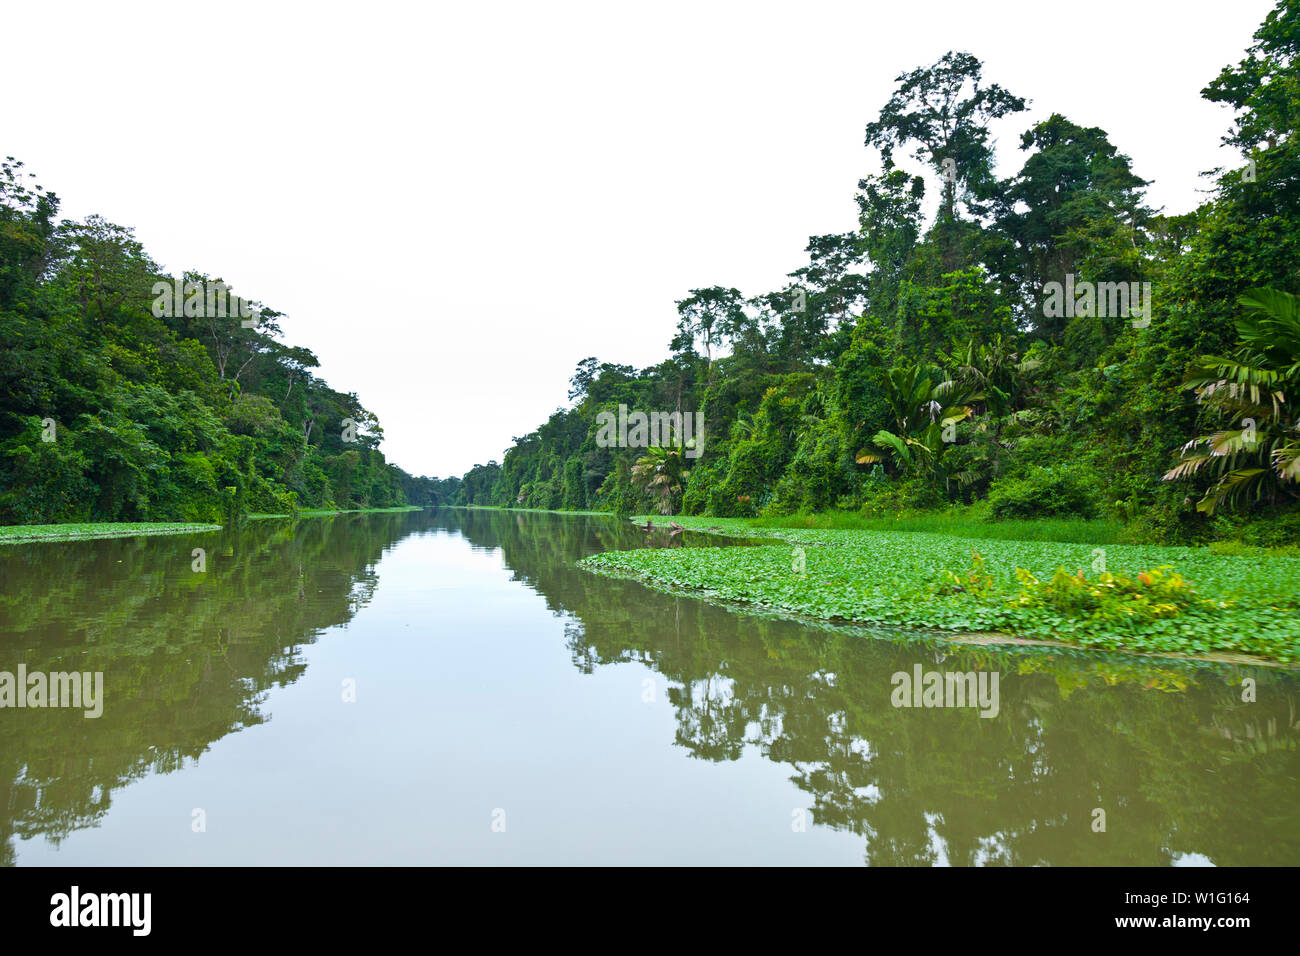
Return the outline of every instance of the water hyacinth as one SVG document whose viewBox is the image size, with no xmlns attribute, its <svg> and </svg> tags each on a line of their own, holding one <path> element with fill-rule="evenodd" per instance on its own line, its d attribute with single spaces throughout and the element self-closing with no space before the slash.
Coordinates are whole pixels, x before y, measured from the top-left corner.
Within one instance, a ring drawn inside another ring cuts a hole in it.
<svg viewBox="0 0 1300 956">
<path fill-rule="evenodd" d="M 1300 559 L 1267 555 L 1220 555 L 1203 548 L 1108 544 L 1104 550 L 1106 570 L 1094 570 L 1099 549 L 1084 544 L 1043 541 L 976 540 L 948 534 L 812 529 L 753 529 L 742 519 L 678 518 L 685 528 L 767 539 L 760 546 L 643 550 L 597 554 L 581 563 L 588 570 L 638 579 L 655 588 L 692 591 L 759 610 L 834 620 L 1058 641 L 1083 647 L 1187 655 L 1248 654 L 1285 662 L 1300 661 L 1300 605 L 1294 591 Z M 795 545 L 803 549 L 802 573 L 791 571 Z"/>
</svg>

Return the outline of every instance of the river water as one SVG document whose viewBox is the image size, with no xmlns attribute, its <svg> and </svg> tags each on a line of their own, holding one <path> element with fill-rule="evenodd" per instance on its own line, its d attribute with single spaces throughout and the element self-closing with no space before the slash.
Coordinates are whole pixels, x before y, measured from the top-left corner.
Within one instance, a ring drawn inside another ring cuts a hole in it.
<svg viewBox="0 0 1300 956">
<path fill-rule="evenodd" d="M 1058 650 L 954 647 L 923 636 L 829 628 L 742 613 L 578 570 L 577 559 L 610 548 L 717 545 L 710 536 L 650 537 L 625 523 L 598 517 L 451 510 L 255 522 L 240 530 L 208 534 L 0 547 L 0 671 L 103 673 L 102 715 L 71 708 L 0 708 L 0 864 L 791 864 L 900 865 L 1300 864 L 1300 677 L 1277 668 L 1197 665 Z M 998 675 L 998 707 L 895 707 L 895 674 L 912 674 L 931 671 Z"/>
</svg>

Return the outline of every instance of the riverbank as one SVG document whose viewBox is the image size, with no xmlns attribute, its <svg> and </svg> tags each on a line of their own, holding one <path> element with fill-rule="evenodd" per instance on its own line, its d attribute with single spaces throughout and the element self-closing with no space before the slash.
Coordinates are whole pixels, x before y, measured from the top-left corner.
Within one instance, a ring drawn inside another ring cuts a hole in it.
<svg viewBox="0 0 1300 956">
<path fill-rule="evenodd" d="M 223 526 L 218 524 L 183 522 L 82 522 L 74 523 L 10 526 L 0 526 L 0 544 L 88 540 L 95 539 L 213 532 L 222 530 Z M 305 509 L 298 512 L 297 517 L 320 517 L 349 514 L 406 512 L 424 510 L 418 506 L 400 506 L 386 508 L 335 510 Z M 250 520 L 258 520 L 295 517 L 288 514 L 251 514 L 246 516 Z"/>
<path fill-rule="evenodd" d="M 423 510 L 422 506 L 408 505 L 380 508 L 350 509 L 343 510 L 323 509 L 302 509 L 298 511 L 296 517 L 319 517 L 346 514 L 391 513 L 419 511 Z M 247 515 L 248 520 L 261 520 L 279 518 L 290 518 L 296 516 L 286 513 L 257 513 Z"/>
<path fill-rule="evenodd" d="M 505 507 L 493 505 L 471 505 L 446 505 L 438 506 L 452 509 L 467 510 L 499 511 L 509 513 L 531 513 L 581 516 L 603 516 L 611 518 L 617 517 L 611 512 L 607 511 L 527 508 L 519 507 Z"/>
<path fill-rule="evenodd" d="M 7 526 L 0 527 L 0 544 L 23 543 L 42 541 L 66 541 L 153 535 L 164 535 L 219 531 L 223 526 L 215 524 L 175 522 L 107 522 L 103 523 L 72 523 L 37 525 Z"/>
<path fill-rule="evenodd" d="M 985 539 L 927 532 L 759 527 L 744 519 L 674 517 L 687 530 L 769 539 L 772 543 L 742 548 L 655 548 L 598 554 L 580 563 L 586 570 L 635 579 L 662 590 L 694 591 L 708 598 L 822 620 L 927 629 L 965 635 L 1000 635 L 1087 648 L 1189 656 L 1246 655 L 1284 663 L 1300 663 L 1300 602 L 1293 585 L 1300 576 L 1300 558 L 1262 554 L 1221 555 L 1204 548 Z"/>
</svg>

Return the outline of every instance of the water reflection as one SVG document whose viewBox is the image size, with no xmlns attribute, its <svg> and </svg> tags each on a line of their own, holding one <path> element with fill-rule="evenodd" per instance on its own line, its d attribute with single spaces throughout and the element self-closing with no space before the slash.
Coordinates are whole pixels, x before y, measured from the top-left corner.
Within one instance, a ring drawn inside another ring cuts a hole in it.
<svg viewBox="0 0 1300 956">
<path fill-rule="evenodd" d="M 328 629 L 349 623 L 384 585 L 399 541 L 412 535 L 447 534 L 503 561 L 514 581 L 543 598 L 548 614 L 564 619 L 564 652 L 584 675 L 618 664 L 643 665 L 674 711 L 674 740 L 657 742 L 707 762 L 769 761 L 780 765 L 806 798 L 809 826 L 853 835 L 867 864 L 1163 864 L 1202 857 L 1220 865 L 1300 863 L 1300 811 L 1296 806 L 1299 679 L 1276 669 L 1152 662 L 1124 656 L 984 648 L 962 650 L 920 638 L 904 642 L 745 614 L 578 571 L 577 559 L 614 547 L 714 545 L 716 538 L 644 533 L 623 523 L 592 517 L 449 510 L 254 524 L 238 531 L 201 536 L 29 545 L 0 549 L 0 670 L 103 671 L 108 705 L 99 720 L 85 720 L 79 711 L 0 711 L 0 862 L 15 862 L 15 838 L 57 841 L 105 821 L 113 795 L 144 777 L 190 767 L 215 741 L 267 720 L 270 709 L 293 707 L 272 694 L 304 676 L 307 648 Z M 981 720 L 976 709 L 899 709 L 890 705 L 891 674 L 926 668 L 1001 674 L 999 716 Z M 457 725 L 458 745 L 493 761 L 503 754 L 501 739 L 468 719 Z M 631 701 L 581 715 L 631 739 Z M 500 683 L 474 692 L 499 695 L 504 710 L 517 690 L 505 672 Z M 370 805 L 353 807 L 359 819 L 393 811 L 380 791 Z M 684 771 L 653 785 L 690 793 L 694 778 Z M 190 571 L 192 547 L 208 549 L 206 573 Z M 521 609 L 514 629 L 527 634 L 536 614 Z M 1256 703 L 1241 700 L 1244 677 L 1256 680 Z M 423 825 L 450 825 L 434 803 Z M 707 840 L 707 831 L 682 826 L 682 840 Z M 399 601 L 390 629 L 416 609 Z M 586 799 L 599 778 L 573 781 Z M 1106 832 L 1092 830 L 1097 808 L 1106 811 Z M 395 779 L 411 771 L 397 762 L 382 772 Z M 549 846 L 538 850 L 539 863 L 555 856 Z"/>
<path fill-rule="evenodd" d="M 214 740 L 267 719 L 262 708 L 271 689 L 297 681 L 304 671 L 300 650 L 325 629 L 350 619 L 376 588 L 375 564 L 384 549 L 420 524 L 409 515 L 373 515 L 300 522 L 260 522 L 230 533 L 7 546 L 0 551 L 0 669 L 13 673 L 21 662 L 29 672 L 103 671 L 106 707 L 101 717 L 86 721 L 79 710 L 0 710 L 0 863 L 14 863 L 13 837 L 43 836 L 56 843 L 74 830 L 96 825 L 109 808 L 112 792 L 149 773 L 169 773 L 203 754 Z M 206 572 L 192 571 L 192 548 L 206 550 Z"/>
<path fill-rule="evenodd" d="M 703 760 L 736 760 L 749 746 L 792 768 L 793 780 L 809 794 L 815 823 L 860 834 L 869 864 L 1161 865 L 1198 853 L 1221 865 L 1300 863 L 1300 812 L 1297 803 L 1300 679 L 1278 669 L 1195 665 L 1106 654 L 1016 649 L 957 649 L 950 644 L 872 640 L 860 629 L 829 630 L 748 615 L 571 570 L 572 557 L 620 546 L 622 538 L 592 522 L 458 511 L 447 522 L 469 538 L 503 548 L 507 563 L 555 607 L 572 610 L 582 623 L 568 632 L 574 664 L 587 671 L 612 662 L 641 661 L 669 679 L 678 723 L 676 743 Z M 996 670 L 1002 674 L 1000 716 L 981 720 L 976 710 L 902 709 L 890 705 L 891 675 L 923 662 L 928 670 Z M 1243 702 L 1240 681 L 1247 676 L 1256 680 L 1256 702 Z M 1093 831 L 1096 808 L 1106 811 L 1106 832 Z"/>
</svg>

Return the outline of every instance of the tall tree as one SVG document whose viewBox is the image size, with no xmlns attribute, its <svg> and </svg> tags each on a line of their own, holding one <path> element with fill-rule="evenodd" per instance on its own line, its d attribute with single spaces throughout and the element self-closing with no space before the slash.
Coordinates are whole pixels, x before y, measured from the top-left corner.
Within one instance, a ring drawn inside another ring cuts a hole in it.
<svg viewBox="0 0 1300 956">
<path fill-rule="evenodd" d="M 1148 183 L 1132 172 L 1130 158 L 1119 152 L 1101 128 L 1083 128 L 1057 113 L 1022 134 L 1019 148 L 1031 152 L 1017 175 L 1005 183 L 1005 198 L 996 226 L 1015 243 L 1019 251 L 1015 281 L 1004 271 L 1001 276 L 1030 307 L 1033 320 L 1046 335 L 1058 336 L 1064 327 L 1060 320 L 1044 320 L 1040 306 L 1042 285 L 1049 281 L 1064 282 L 1067 273 L 1076 273 L 1103 234 L 1119 237 L 1119 256 L 1109 255 L 1107 274 L 1090 276 L 1093 280 L 1134 281 L 1140 276 L 1140 246 L 1146 242 L 1144 230 L 1154 214 L 1142 204 L 1142 190 Z"/>
<path fill-rule="evenodd" d="M 692 289 L 688 297 L 675 303 L 679 315 L 678 332 L 671 346 L 674 350 L 691 349 L 697 339 L 702 343 L 709 368 L 712 368 L 714 347 L 736 336 L 750 321 L 744 310 L 744 300 L 738 289 L 713 286 L 708 288 Z"/>
<path fill-rule="evenodd" d="M 988 125 L 992 120 L 1026 109 L 1026 100 L 996 84 L 982 85 L 982 63 L 969 53 L 950 51 L 930 66 L 897 76 L 899 86 L 876 120 L 866 126 L 865 144 L 880 149 L 886 172 L 894 169 L 894 151 L 913 143 L 914 157 L 934 170 L 944 183 L 939 225 L 949 238 L 945 252 L 944 272 L 956 267 L 955 229 L 959 191 L 965 191 L 974 200 L 990 197 L 994 186 L 992 145 Z"/>
</svg>

